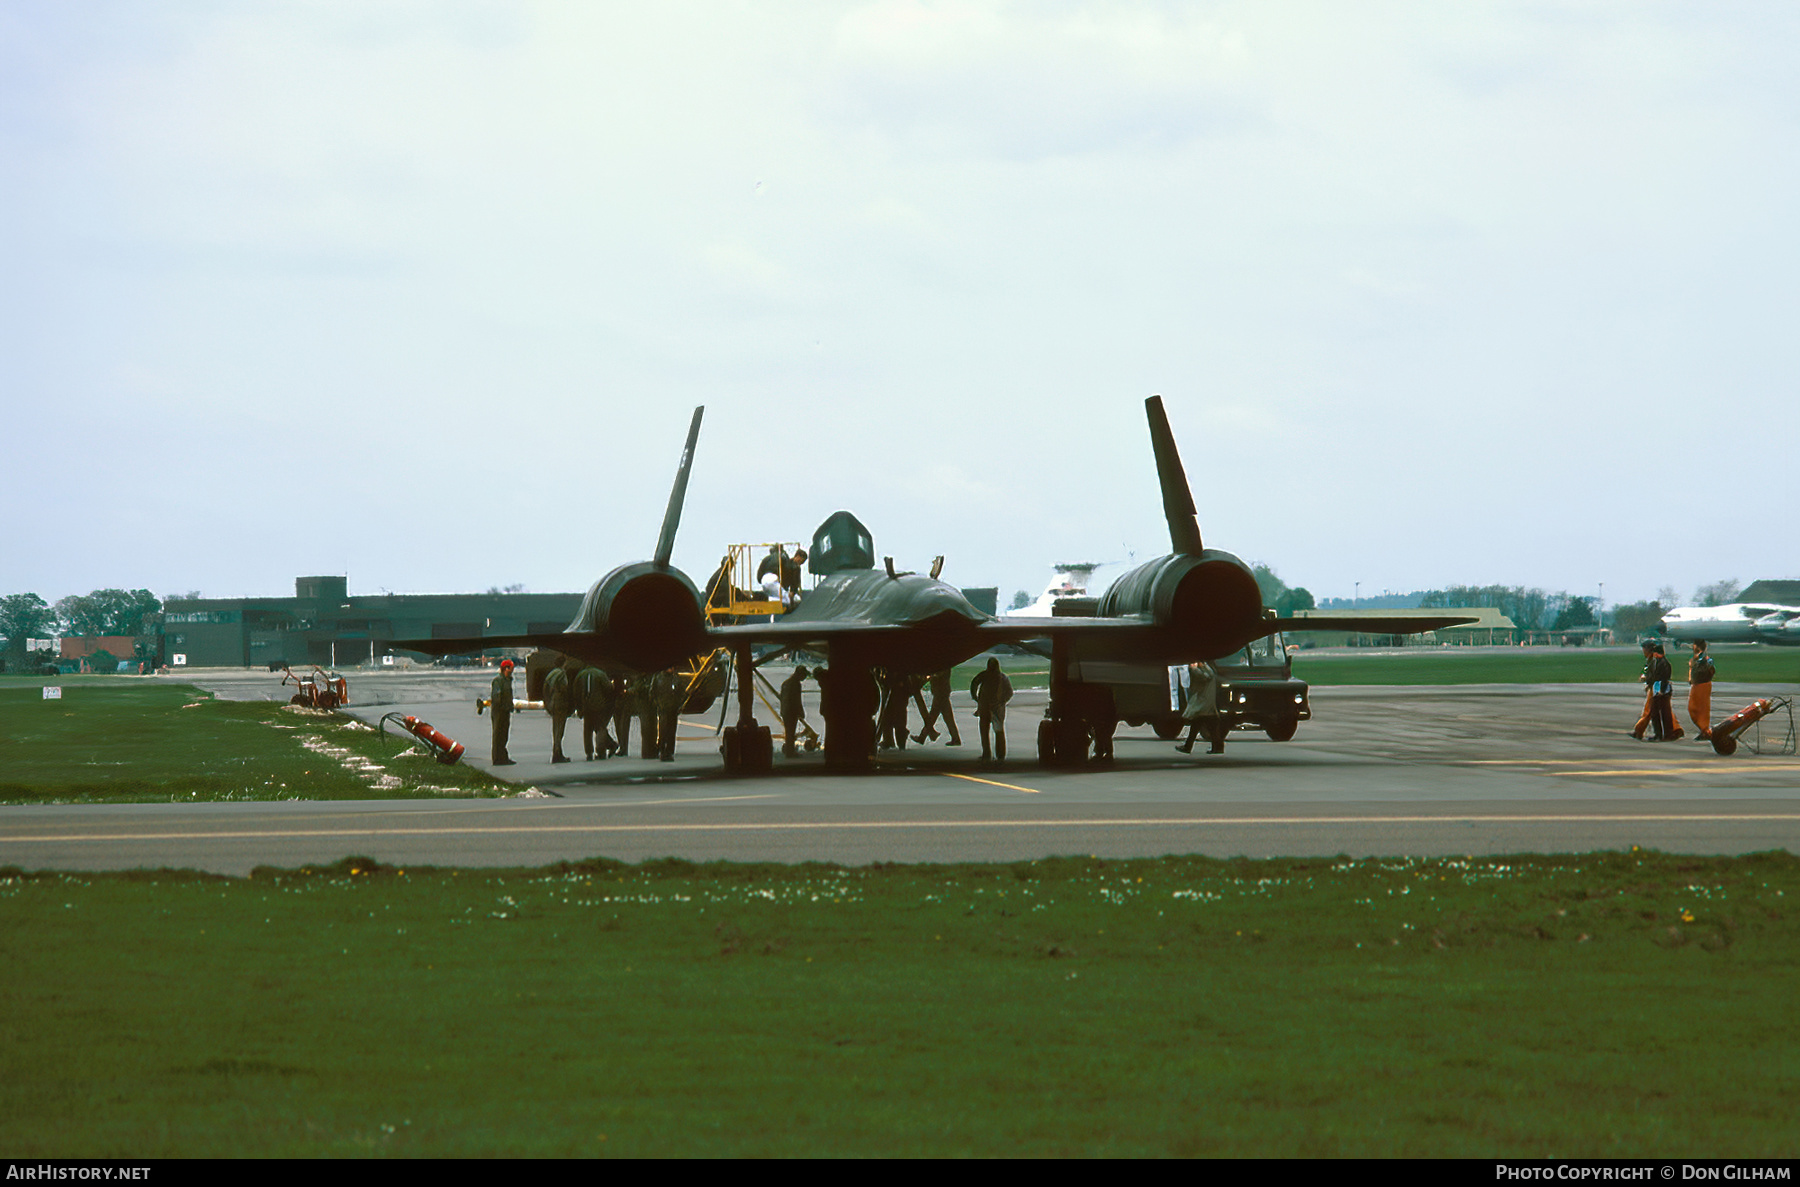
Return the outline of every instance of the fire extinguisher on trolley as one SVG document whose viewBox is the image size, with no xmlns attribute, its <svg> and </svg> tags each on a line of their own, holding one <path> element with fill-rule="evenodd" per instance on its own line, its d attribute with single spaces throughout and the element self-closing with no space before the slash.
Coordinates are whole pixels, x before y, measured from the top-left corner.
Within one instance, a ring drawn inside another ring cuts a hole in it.
<svg viewBox="0 0 1800 1187">
<path fill-rule="evenodd" d="M 459 761 L 465 751 L 463 744 L 452 739 L 421 719 L 413 716 L 396 713 L 388 713 L 381 718 L 381 731 L 385 736 L 385 725 L 392 720 L 441 764 L 452 765 Z"/>
</svg>

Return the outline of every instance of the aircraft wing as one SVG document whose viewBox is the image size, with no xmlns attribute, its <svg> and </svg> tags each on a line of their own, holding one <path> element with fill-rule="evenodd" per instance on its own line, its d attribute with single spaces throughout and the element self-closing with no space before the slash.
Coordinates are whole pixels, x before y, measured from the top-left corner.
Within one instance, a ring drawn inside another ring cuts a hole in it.
<svg viewBox="0 0 1800 1187">
<path fill-rule="evenodd" d="M 522 634 L 451 638 L 407 639 L 385 641 L 380 645 L 393 649 L 419 652 L 436 655 L 451 655 L 471 653 L 497 648 L 534 647 L 555 647 L 552 641 L 561 638 L 560 634 Z"/>
<path fill-rule="evenodd" d="M 1437 615 L 1372 618 L 1346 615 L 1337 617 L 1311 616 L 1300 618 L 1278 618 L 1269 621 L 1270 632 L 1338 631 L 1368 634 L 1409 634 L 1426 632 L 1478 622 L 1478 618 L 1471 616 Z"/>
<path fill-rule="evenodd" d="M 441 656 L 471 654 L 497 648 L 547 648 L 596 662 L 590 655 L 595 654 L 597 636 L 586 632 L 555 632 L 452 638 L 404 639 L 376 642 L 387 648 Z"/>
</svg>

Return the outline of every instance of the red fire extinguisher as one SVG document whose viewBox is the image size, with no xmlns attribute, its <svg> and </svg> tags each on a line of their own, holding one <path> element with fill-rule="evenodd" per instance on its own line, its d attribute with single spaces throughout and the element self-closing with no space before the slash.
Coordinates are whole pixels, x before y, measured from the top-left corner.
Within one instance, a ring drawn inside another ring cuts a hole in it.
<svg viewBox="0 0 1800 1187">
<path fill-rule="evenodd" d="M 446 765 L 452 765 L 459 761 L 465 751 L 463 744 L 450 738 L 423 720 L 409 715 L 388 713 L 381 720 L 383 727 L 390 719 L 394 721 L 414 738 L 439 762 Z"/>
</svg>

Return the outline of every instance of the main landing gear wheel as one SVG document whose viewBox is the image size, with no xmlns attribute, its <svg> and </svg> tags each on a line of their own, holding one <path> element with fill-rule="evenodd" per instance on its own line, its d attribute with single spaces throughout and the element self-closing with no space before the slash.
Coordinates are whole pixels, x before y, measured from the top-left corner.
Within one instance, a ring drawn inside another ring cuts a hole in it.
<svg viewBox="0 0 1800 1187">
<path fill-rule="evenodd" d="M 766 775 L 772 772 L 773 745 L 771 729 L 763 726 L 737 727 L 728 727 L 722 732 L 721 751 L 727 774 L 752 775 Z"/>
<path fill-rule="evenodd" d="M 1076 766 L 1086 763 L 1090 738 L 1086 722 L 1077 718 L 1043 719 L 1038 726 L 1038 754 L 1040 762 L 1046 765 Z"/>
</svg>

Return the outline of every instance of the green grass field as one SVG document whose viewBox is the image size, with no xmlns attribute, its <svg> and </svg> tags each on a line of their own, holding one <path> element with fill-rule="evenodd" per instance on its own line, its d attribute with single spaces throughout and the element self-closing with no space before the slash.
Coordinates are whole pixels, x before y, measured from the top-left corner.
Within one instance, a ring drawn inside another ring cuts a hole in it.
<svg viewBox="0 0 1800 1187">
<path fill-rule="evenodd" d="M 0 684 L 0 802 L 42 802 L 403 798 L 508 794 L 509 788 L 462 764 L 447 767 L 349 717 L 266 702 L 223 702 L 191 687 L 102 677 L 63 679 L 61 700 L 43 700 L 40 681 Z"/>
<path fill-rule="evenodd" d="M 1800 859 L 1785 853 L 1712 860 L 1633 852 L 1572 857 L 1377 861 L 1054 860 L 1005 866 L 832 868 L 594 862 L 515 872 L 396 870 L 353 859 L 334 867 L 232 880 L 188 874 L 0 874 L 0 1145 L 13 1157 L 356 1155 L 1106 1155 L 1789 1156 L 1800 1136 L 1799 932 Z"/>
<path fill-rule="evenodd" d="M 1637 683 L 1642 667 L 1641 653 L 1634 650 L 1538 647 L 1505 649 L 1448 647 L 1365 655 L 1297 653 L 1293 666 L 1295 676 L 1316 685 L 1523 683 Z M 1714 649 L 1720 682 L 1800 683 L 1800 648 L 1751 647 Z M 1687 649 L 1671 645 L 1668 652 L 1678 680 L 1685 677 Z"/>
</svg>

